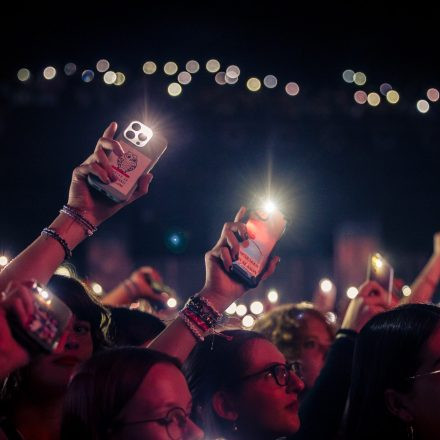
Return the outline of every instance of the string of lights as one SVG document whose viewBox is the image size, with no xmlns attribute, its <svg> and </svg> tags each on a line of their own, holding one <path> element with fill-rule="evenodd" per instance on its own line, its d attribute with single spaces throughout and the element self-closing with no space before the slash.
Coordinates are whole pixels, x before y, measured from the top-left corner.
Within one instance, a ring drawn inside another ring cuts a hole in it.
<svg viewBox="0 0 440 440">
<path fill-rule="evenodd" d="M 368 82 L 367 76 L 364 72 L 347 69 L 342 73 L 342 78 L 345 83 L 363 88 L 354 91 L 353 96 L 354 102 L 360 105 L 368 105 L 372 107 L 377 107 L 385 102 L 395 107 L 401 100 L 401 94 L 387 82 L 381 83 L 378 88 L 370 87 L 370 91 L 366 90 Z M 192 82 L 195 75 L 203 71 L 201 64 L 195 60 L 190 60 L 184 64 L 184 68 L 179 70 L 178 64 L 173 61 L 168 61 L 160 68 L 159 63 L 149 60 L 142 65 L 142 72 L 147 76 L 158 75 L 162 73 L 170 80 L 166 88 L 168 95 L 174 98 L 182 95 L 184 88 Z M 109 60 L 101 59 L 96 63 L 95 70 L 89 68 L 82 70 L 74 63 L 70 62 L 65 65 L 63 69 L 64 74 L 69 78 L 79 74 L 83 83 L 90 83 L 98 79 L 98 74 L 107 86 L 123 86 L 127 81 L 126 74 L 120 71 L 111 70 Z M 261 79 L 255 76 L 248 77 L 244 81 L 247 90 L 254 93 L 258 92 L 264 87 L 268 89 L 282 88 L 288 96 L 295 97 L 301 92 L 298 82 L 290 81 L 281 85 L 281 81 L 274 74 L 268 74 Z M 205 71 L 213 77 L 215 83 L 221 86 L 238 84 L 242 75 L 241 69 L 236 65 L 230 65 L 223 70 L 220 61 L 216 59 L 209 59 L 205 65 Z M 434 103 L 438 102 L 440 98 L 440 93 L 437 88 L 431 87 L 426 90 L 425 96 L 420 96 L 414 105 L 420 113 L 426 114 Z M 17 76 L 18 80 L 22 83 L 30 82 L 34 76 L 38 76 L 25 67 L 18 69 Z M 53 80 L 60 74 L 54 66 L 46 66 L 42 72 L 42 77 L 49 82 Z"/>
</svg>

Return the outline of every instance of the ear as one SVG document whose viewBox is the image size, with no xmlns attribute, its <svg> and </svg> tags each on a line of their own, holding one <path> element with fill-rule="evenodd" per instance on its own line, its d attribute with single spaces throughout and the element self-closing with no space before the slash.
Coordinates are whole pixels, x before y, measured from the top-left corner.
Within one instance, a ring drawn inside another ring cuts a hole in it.
<svg viewBox="0 0 440 440">
<path fill-rule="evenodd" d="M 214 410 L 218 416 L 222 418 L 230 421 L 234 421 L 238 419 L 239 414 L 238 413 L 236 404 L 234 399 L 227 392 L 223 391 L 217 391 L 214 395 L 212 399 L 212 405 Z"/>
<path fill-rule="evenodd" d="M 414 418 L 411 409 L 412 407 L 410 399 L 408 395 L 397 391 L 393 389 L 387 389 L 384 394 L 386 406 L 390 413 L 397 417 L 401 420 L 406 424 L 412 423 Z"/>
</svg>

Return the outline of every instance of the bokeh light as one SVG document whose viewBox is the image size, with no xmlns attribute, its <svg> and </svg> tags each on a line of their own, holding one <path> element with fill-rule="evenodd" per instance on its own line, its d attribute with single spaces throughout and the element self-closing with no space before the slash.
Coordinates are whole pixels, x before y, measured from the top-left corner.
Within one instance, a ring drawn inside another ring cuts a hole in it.
<svg viewBox="0 0 440 440">
<path fill-rule="evenodd" d="M 219 61 L 215 59 L 210 59 L 206 64 L 206 70 L 211 73 L 215 73 L 219 71 L 221 66 Z"/>
<path fill-rule="evenodd" d="M 352 83 L 354 82 L 354 78 L 355 72 L 353 71 L 354 70 L 348 69 L 344 71 L 342 75 L 344 81 L 348 83 Z"/>
<path fill-rule="evenodd" d="M 152 61 L 146 61 L 143 65 L 143 72 L 148 75 L 154 74 L 157 70 L 157 64 Z"/>
<path fill-rule="evenodd" d="M 300 90 L 299 85 L 295 82 L 289 82 L 285 87 L 285 89 L 286 93 L 290 96 L 297 96 Z"/>
<path fill-rule="evenodd" d="M 356 72 L 354 75 L 353 80 L 356 85 L 361 86 L 365 85 L 367 81 L 367 79 L 366 75 L 362 72 Z"/>
<path fill-rule="evenodd" d="M 176 63 L 172 61 L 168 61 L 164 66 L 164 71 L 167 75 L 171 76 L 177 73 L 178 69 L 178 67 Z"/>
<path fill-rule="evenodd" d="M 421 113 L 426 113 L 429 111 L 430 107 L 429 103 L 425 100 L 419 100 L 417 103 L 417 110 Z"/>
<path fill-rule="evenodd" d="M 169 83 L 168 90 L 167 88 L 169 96 L 175 97 L 179 96 L 182 92 L 182 86 L 178 83 L 174 82 L 170 84 Z"/>
<path fill-rule="evenodd" d="M 30 78 L 31 74 L 28 68 L 21 68 L 17 73 L 17 77 L 19 81 L 24 82 L 28 81 Z"/>
<path fill-rule="evenodd" d="M 277 78 L 273 75 L 266 75 L 263 80 L 263 83 L 267 88 L 272 89 L 276 87 L 278 83 L 278 82 Z"/>
<path fill-rule="evenodd" d="M 46 80 L 51 80 L 55 78 L 57 73 L 56 69 L 52 66 L 49 66 L 45 68 L 43 72 L 43 75 Z"/>
<path fill-rule="evenodd" d="M 183 85 L 186 85 L 190 83 L 192 79 L 192 78 L 191 74 L 185 71 L 179 73 L 177 78 L 179 83 Z"/>
<path fill-rule="evenodd" d="M 103 73 L 107 71 L 110 67 L 110 65 L 109 61 L 105 59 L 102 59 L 98 61 L 96 65 L 96 70 L 101 73 Z"/>
<path fill-rule="evenodd" d="M 88 69 L 84 71 L 83 70 L 81 77 L 84 83 L 90 83 L 94 78 L 94 73 L 92 70 Z"/>
<path fill-rule="evenodd" d="M 246 85 L 247 87 L 250 91 L 255 92 L 259 91 L 261 88 L 261 82 L 258 78 L 252 77 L 253 78 L 249 78 Z"/>
<path fill-rule="evenodd" d="M 193 74 L 197 73 L 200 69 L 200 64 L 195 60 L 191 60 L 187 62 L 185 67 L 186 69 L 189 73 Z"/>
</svg>

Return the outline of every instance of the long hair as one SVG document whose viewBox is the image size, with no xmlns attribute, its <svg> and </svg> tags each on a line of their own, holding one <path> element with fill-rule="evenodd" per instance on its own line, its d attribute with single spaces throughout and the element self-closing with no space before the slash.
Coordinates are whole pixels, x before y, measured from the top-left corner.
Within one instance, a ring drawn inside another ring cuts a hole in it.
<svg viewBox="0 0 440 440">
<path fill-rule="evenodd" d="M 141 383 L 152 367 L 158 363 L 168 363 L 180 368 L 179 362 L 174 358 L 162 353 L 144 348 L 130 347 L 123 347 L 106 350 L 94 356 L 80 367 L 70 382 L 65 400 L 61 431 L 61 440 L 76 440 L 80 439 L 97 440 L 109 439 L 112 431 L 118 427 L 117 418 L 124 407 L 134 395 Z"/>
<path fill-rule="evenodd" d="M 361 440 L 383 438 L 391 440 L 396 439 L 406 438 L 406 427 L 402 421 L 388 411 L 385 401 L 385 391 L 390 388 L 402 392 L 409 392 L 412 385 L 408 378 L 415 374 L 421 363 L 420 354 L 424 345 L 435 329 L 440 323 L 440 308 L 434 305 L 422 304 L 409 304 L 378 315 L 369 321 L 359 334 L 354 355 L 351 390 L 349 400 L 349 406 L 345 429 L 345 439 L 350 440 Z"/>
<path fill-rule="evenodd" d="M 89 322 L 91 327 L 91 335 L 93 343 L 93 349 L 95 353 L 108 346 L 107 332 L 110 320 L 109 312 L 96 300 L 91 292 L 83 282 L 74 277 L 67 277 L 60 275 L 54 275 L 47 285 L 50 290 L 67 305 L 78 319 Z M 11 404 L 19 394 L 24 385 L 24 379 L 26 376 L 27 366 L 13 372 L 0 384 L 0 413 L 8 413 L 11 409 Z"/>
<path fill-rule="evenodd" d="M 267 339 L 262 335 L 254 331 L 236 330 L 229 330 L 221 332 L 231 340 L 217 336 L 213 342 L 209 337 L 202 343 L 197 344 L 184 364 L 183 368 L 193 399 L 193 412 L 192 419 L 204 430 L 207 437 L 228 436 L 231 428 L 231 422 L 223 419 L 217 415 L 212 406 L 212 399 L 215 393 L 220 390 L 233 391 L 241 382 L 241 378 L 244 374 L 247 364 L 244 352 L 244 345 L 253 339 Z"/>
<path fill-rule="evenodd" d="M 314 318 L 320 321 L 325 327 L 329 335 L 331 341 L 334 339 L 334 330 L 323 314 L 313 307 L 312 303 L 304 302 L 294 304 L 287 304 L 276 307 L 257 320 L 253 330 L 263 333 L 284 355 L 290 361 L 295 361 L 301 358 L 302 347 L 304 340 L 304 334 L 306 330 L 308 318 Z"/>
</svg>

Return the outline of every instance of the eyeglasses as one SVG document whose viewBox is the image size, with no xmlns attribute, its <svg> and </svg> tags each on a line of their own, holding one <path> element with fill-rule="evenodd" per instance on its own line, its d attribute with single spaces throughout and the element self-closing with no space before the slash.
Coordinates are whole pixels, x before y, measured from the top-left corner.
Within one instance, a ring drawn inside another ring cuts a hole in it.
<svg viewBox="0 0 440 440">
<path fill-rule="evenodd" d="M 183 440 L 183 432 L 185 431 L 188 419 L 190 415 L 183 410 L 181 407 L 176 407 L 169 410 L 165 417 L 152 419 L 148 419 L 130 422 L 122 422 L 121 425 L 130 425 L 148 423 L 154 422 L 166 427 L 167 433 L 171 440 Z"/>
<path fill-rule="evenodd" d="M 430 375 L 434 375 L 440 373 L 440 369 L 431 372 L 423 373 L 408 377 L 408 379 L 415 379 L 421 377 L 429 376 Z"/>
<path fill-rule="evenodd" d="M 292 378 L 290 373 L 292 372 L 301 379 L 302 375 L 301 368 L 301 363 L 298 361 L 284 364 L 275 364 L 265 369 L 255 373 L 242 377 L 242 380 L 246 380 L 255 377 L 264 373 L 272 375 L 276 382 L 280 386 L 287 386 L 291 382 Z"/>
</svg>

